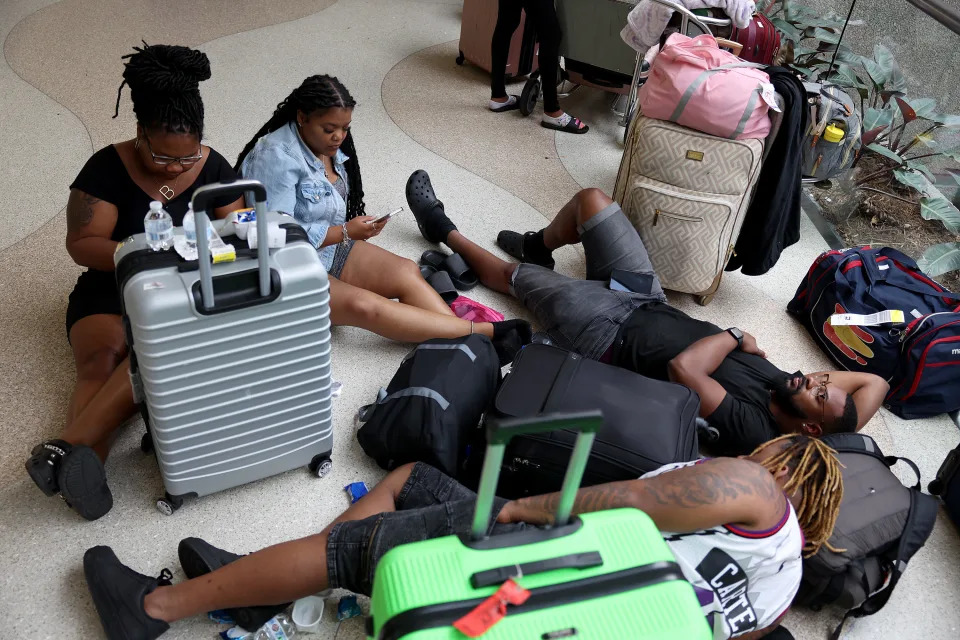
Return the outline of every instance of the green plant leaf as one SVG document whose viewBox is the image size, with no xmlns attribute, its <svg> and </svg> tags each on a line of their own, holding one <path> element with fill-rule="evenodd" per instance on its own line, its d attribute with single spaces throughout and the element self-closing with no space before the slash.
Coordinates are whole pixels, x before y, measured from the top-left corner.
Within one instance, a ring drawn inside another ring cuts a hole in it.
<svg viewBox="0 0 960 640">
<path fill-rule="evenodd" d="M 837 67 L 831 79 L 838 84 L 845 87 L 862 88 L 866 88 L 866 85 L 853 67 L 848 64 L 840 63 Z"/>
<path fill-rule="evenodd" d="M 866 148 L 876 153 L 884 156 L 895 161 L 901 165 L 904 161 L 902 157 L 889 149 L 877 143 L 872 143 L 866 146 Z"/>
<path fill-rule="evenodd" d="M 882 72 L 882 82 L 876 83 L 880 86 L 885 85 L 890 79 L 893 72 L 897 65 L 893 55 L 888 48 L 881 44 L 876 44 L 874 48 L 874 61 L 877 66 Z"/>
<path fill-rule="evenodd" d="M 934 109 L 936 108 L 936 101 L 931 98 L 910 98 L 905 101 L 913 108 L 918 118 L 928 119 L 929 120 L 934 113 Z"/>
<path fill-rule="evenodd" d="M 880 88 L 884 87 L 889 75 L 889 71 L 885 70 L 878 64 L 875 61 L 865 58 L 861 61 L 863 66 L 875 87 Z"/>
<path fill-rule="evenodd" d="M 815 27 L 811 36 L 824 43 L 835 45 L 839 42 L 839 34 L 821 27 Z"/>
<path fill-rule="evenodd" d="M 960 232 L 960 210 L 955 206 L 935 188 L 932 189 L 940 196 L 928 197 L 922 197 L 920 201 L 920 208 L 921 216 L 927 220 L 939 220 L 952 233 L 956 233 Z"/>
<path fill-rule="evenodd" d="M 924 197 L 934 197 L 938 194 L 942 197 L 929 180 L 923 175 L 916 171 L 908 169 L 898 169 L 893 172 L 894 176 L 900 183 L 917 191 Z"/>
<path fill-rule="evenodd" d="M 952 128 L 960 127 L 960 116 L 937 113 L 929 113 L 928 119 L 945 127 Z"/>
<path fill-rule="evenodd" d="M 886 88 L 888 90 L 895 91 L 901 93 L 905 93 L 908 89 L 906 78 L 896 65 L 892 70 Z"/>
<path fill-rule="evenodd" d="M 921 173 L 931 182 L 935 182 L 937 180 L 931 170 L 918 160 L 909 160 L 905 162 L 905 166 Z"/>
<path fill-rule="evenodd" d="M 787 37 L 795 41 L 795 42 L 800 40 L 802 36 L 801 30 L 785 20 L 778 18 L 773 18 L 771 21 L 773 25 Z M 795 48 L 795 56 L 797 54 Z"/>
<path fill-rule="evenodd" d="M 931 277 L 936 277 L 952 271 L 960 269 L 960 243 L 950 242 L 930 246 L 926 249 L 917 263 L 921 270 Z"/>
<path fill-rule="evenodd" d="M 892 108 L 885 107 L 881 109 L 867 108 L 862 120 L 862 130 L 867 131 L 871 131 L 878 127 L 888 127 L 893 123 L 894 115 Z"/>
</svg>

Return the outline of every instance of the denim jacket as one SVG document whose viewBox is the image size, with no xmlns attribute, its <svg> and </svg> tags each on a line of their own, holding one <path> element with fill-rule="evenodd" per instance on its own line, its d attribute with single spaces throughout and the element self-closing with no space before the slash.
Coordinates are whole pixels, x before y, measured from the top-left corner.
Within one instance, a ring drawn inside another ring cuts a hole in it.
<svg viewBox="0 0 960 640">
<path fill-rule="evenodd" d="M 324 240 L 329 227 L 344 224 L 346 216 L 346 203 L 328 179 L 323 164 L 305 144 L 298 133 L 295 123 L 291 122 L 281 128 L 262 137 L 244 160 L 240 171 L 244 178 L 260 180 L 267 189 L 267 210 L 284 212 L 292 215 L 307 232 L 311 242 L 317 247 Z M 337 245 L 333 244 L 319 250 L 321 262 L 327 270 L 331 268 Z M 344 164 L 349 158 L 339 149 L 332 162 L 340 179 L 347 179 Z"/>
</svg>

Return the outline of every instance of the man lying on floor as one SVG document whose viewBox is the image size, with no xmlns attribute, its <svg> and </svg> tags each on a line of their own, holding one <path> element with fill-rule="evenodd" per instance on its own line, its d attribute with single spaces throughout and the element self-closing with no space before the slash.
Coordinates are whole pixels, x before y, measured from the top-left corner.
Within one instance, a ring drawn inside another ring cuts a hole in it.
<svg viewBox="0 0 960 640">
<path fill-rule="evenodd" d="M 815 553 L 830 537 L 842 497 L 840 465 L 833 451 L 820 441 L 801 434 L 779 437 L 744 458 L 720 458 L 667 465 L 636 480 L 599 485 L 578 491 L 573 514 L 623 507 L 639 508 L 652 518 L 676 557 L 686 579 L 692 583 L 716 637 L 760 638 L 777 626 L 801 583 L 801 553 Z M 84 555 L 84 573 L 108 640 L 151 640 L 163 634 L 175 620 L 213 610 L 228 609 L 248 629 L 285 607 L 290 601 L 329 588 L 343 588 L 370 595 L 377 563 L 386 552 L 401 544 L 471 531 L 476 494 L 427 464 L 415 463 L 398 468 L 319 534 L 277 545 L 241 558 L 193 537 L 180 542 L 179 559 L 189 580 L 171 586 L 167 569 L 157 579 L 142 575 L 121 564 L 109 546 L 93 547 Z M 497 498 L 488 534 L 499 535 L 534 525 L 551 524 L 559 493 L 508 502 Z"/>
<path fill-rule="evenodd" d="M 718 454 L 739 455 L 782 433 L 806 433 L 817 437 L 825 433 L 859 430 L 878 410 L 889 387 L 884 380 L 872 374 L 835 371 L 808 374 L 783 372 L 767 360 L 753 337 L 737 328 L 726 329 L 690 317 L 666 303 L 666 298 L 639 236 L 618 205 L 598 189 L 585 189 L 576 194 L 544 230 L 523 234 L 503 230 L 496 241 L 506 252 L 520 260 L 521 264 L 505 261 L 473 243 L 459 232 L 436 197 L 427 174 L 421 170 L 411 175 L 407 187 L 407 200 L 427 241 L 444 243 L 461 255 L 488 288 L 516 296 L 535 316 L 557 346 L 658 379 L 682 383 L 700 394 L 701 414 L 719 433 L 719 441 L 710 447 Z M 586 258 L 586 279 L 580 280 L 553 272 L 552 249 L 582 242 Z"/>
</svg>

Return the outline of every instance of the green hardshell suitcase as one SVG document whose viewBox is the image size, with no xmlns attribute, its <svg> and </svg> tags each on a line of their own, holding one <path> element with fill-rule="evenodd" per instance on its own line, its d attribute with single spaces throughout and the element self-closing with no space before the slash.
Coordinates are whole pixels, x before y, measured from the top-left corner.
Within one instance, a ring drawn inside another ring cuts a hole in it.
<svg viewBox="0 0 960 640">
<path fill-rule="evenodd" d="M 697 598 L 652 520 L 640 510 L 623 508 L 569 517 L 595 435 L 603 420 L 599 411 L 488 422 L 486 450 L 471 536 L 451 536 L 399 546 L 385 554 L 376 568 L 367 633 L 370 640 L 461 640 L 467 637 L 452 625 L 493 594 L 510 577 L 531 594 L 522 605 L 506 605 L 506 616 L 481 636 L 489 640 L 508 640 L 568 638 L 579 640 L 709 640 L 712 636 Z M 536 527 L 497 536 L 486 536 L 505 446 L 513 436 L 557 430 L 574 429 L 579 433 L 564 480 L 554 527 Z"/>
</svg>

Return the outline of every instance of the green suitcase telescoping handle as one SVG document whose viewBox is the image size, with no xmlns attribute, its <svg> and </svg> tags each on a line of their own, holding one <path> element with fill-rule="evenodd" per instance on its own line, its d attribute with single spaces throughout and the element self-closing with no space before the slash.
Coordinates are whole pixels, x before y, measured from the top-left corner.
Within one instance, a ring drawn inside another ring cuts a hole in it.
<svg viewBox="0 0 960 640">
<path fill-rule="evenodd" d="M 266 204 L 267 192 L 265 186 L 257 180 L 239 179 L 234 181 L 217 183 L 199 187 L 194 193 L 191 200 L 195 221 L 201 296 L 203 307 L 208 310 L 214 308 L 214 295 L 210 254 L 207 236 L 207 229 L 209 222 L 207 207 L 214 198 L 233 195 L 238 196 L 252 193 L 255 200 L 256 222 L 258 241 L 258 263 L 260 296 L 265 297 L 270 296 L 270 281 L 268 235 Z"/>
<path fill-rule="evenodd" d="M 499 420 L 489 420 L 487 424 L 487 447 L 483 464 L 471 534 L 473 540 L 480 540 L 486 536 L 506 445 L 515 436 L 547 432 L 563 429 L 572 429 L 579 432 L 565 475 L 555 518 L 555 527 L 568 523 L 577 491 L 580 485 L 594 439 L 603 422 L 602 411 L 596 410 L 583 412 L 551 414 L 536 417 Z"/>
</svg>

